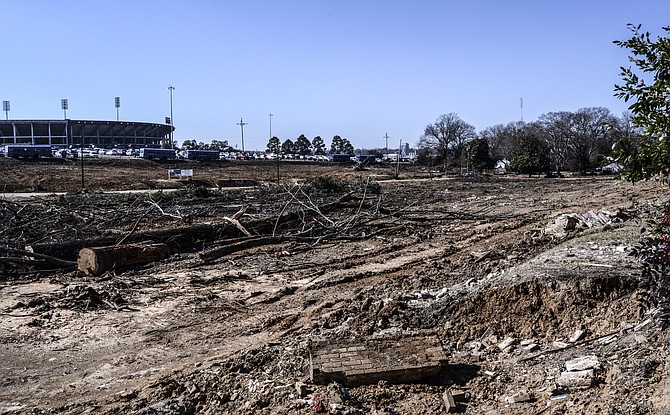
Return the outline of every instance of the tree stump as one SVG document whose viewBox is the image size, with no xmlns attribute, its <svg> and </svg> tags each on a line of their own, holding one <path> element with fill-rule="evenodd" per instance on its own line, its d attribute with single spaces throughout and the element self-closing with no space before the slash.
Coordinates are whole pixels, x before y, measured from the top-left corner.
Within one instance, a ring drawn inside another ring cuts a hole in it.
<svg viewBox="0 0 670 415">
<path fill-rule="evenodd" d="M 77 262 L 78 269 L 88 275 L 93 276 L 97 276 L 115 268 L 128 265 L 152 262 L 166 258 L 170 252 L 170 248 L 165 244 L 159 243 L 157 244 L 132 244 L 115 246 L 83 248 L 79 252 Z"/>
</svg>

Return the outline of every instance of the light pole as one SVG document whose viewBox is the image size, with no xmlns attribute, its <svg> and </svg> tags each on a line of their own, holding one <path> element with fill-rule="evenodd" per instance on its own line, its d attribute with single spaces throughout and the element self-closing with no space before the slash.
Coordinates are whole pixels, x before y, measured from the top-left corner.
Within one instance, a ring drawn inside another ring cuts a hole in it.
<svg viewBox="0 0 670 415">
<path fill-rule="evenodd" d="M 175 86 L 169 85 L 168 89 L 170 94 L 170 128 L 171 126 L 170 133 L 170 148 L 172 149 L 174 146 L 173 129 L 174 131 L 173 120 L 173 91 L 175 90 Z"/>
<path fill-rule="evenodd" d="M 241 126 L 241 147 L 243 154 L 245 150 L 244 143 L 244 133 L 243 135 L 244 129 L 244 125 L 246 125 L 249 123 L 244 123 L 243 120 L 243 118 L 241 118 L 239 123 L 236 124 Z"/>
<path fill-rule="evenodd" d="M 271 113 L 268 114 L 269 118 L 269 137 L 271 140 L 272 136 L 272 120 L 273 114 Z"/>
<path fill-rule="evenodd" d="M 385 149 L 386 153 L 385 158 L 388 159 L 388 138 L 390 138 L 386 132 L 384 137 L 386 141 L 385 142 Z"/>
<path fill-rule="evenodd" d="M 3 101 L 3 110 L 6 114 L 6 120 L 8 120 L 8 113 L 10 110 L 10 101 Z"/>
<path fill-rule="evenodd" d="M 68 99 L 61 99 L 61 107 L 64 112 L 64 119 L 67 119 L 68 101 Z"/>
<path fill-rule="evenodd" d="M 119 115 L 120 101 L 120 97 L 116 96 L 118 97 L 115 97 L 115 104 L 117 119 L 117 123 L 119 120 Z"/>
</svg>

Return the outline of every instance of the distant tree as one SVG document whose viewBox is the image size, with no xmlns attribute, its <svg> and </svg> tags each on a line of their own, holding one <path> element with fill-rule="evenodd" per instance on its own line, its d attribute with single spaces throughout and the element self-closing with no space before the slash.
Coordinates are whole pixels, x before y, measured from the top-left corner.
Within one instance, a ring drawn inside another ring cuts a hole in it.
<svg viewBox="0 0 670 415">
<path fill-rule="evenodd" d="M 478 138 L 468 142 L 467 149 L 468 166 L 474 170 L 481 172 L 485 170 L 493 168 L 494 162 L 490 155 L 488 141 L 484 138 Z"/>
<path fill-rule="evenodd" d="M 348 139 L 344 138 L 342 140 L 342 146 L 341 153 L 345 154 L 354 155 L 355 153 L 355 149 Z"/>
<path fill-rule="evenodd" d="M 284 154 L 294 154 L 295 152 L 294 144 L 292 140 L 288 139 L 287 139 L 282 143 L 281 148 L 281 152 Z"/>
<path fill-rule="evenodd" d="M 529 133 L 520 137 L 514 149 L 510 165 L 510 169 L 519 173 L 526 173 L 530 176 L 534 173 L 548 172 L 550 168 L 550 149 L 546 142 L 534 134 Z"/>
<path fill-rule="evenodd" d="M 568 111 L 561 111 L 559 112 L 552 112 L 541 115 L 538 119 L 537 125 L 541 128 L 541 134 L 550 149 L 551 161 L 555 169 L 559 174 L 567 165 L 568 160 L 571 151 L 575 132 L 573 124 L 574 120 L 573 114 Z"/>
<path fill-rule="evenodd" d="M 343 145 L 343 141 L 341 137 L 339 135 L 335 135 L 332 140 L 329 152 L 329 154 L 340 154 L 342 150 Z"/>
<path fill-rule="evenodd" d="M 570 157 L 572 161 L 573 168 L 583 173 L 588 169 L 596 166 L 598 161 L 603 158 L 611 155 L 613 140 L 613 134 L 611 126 L 617 124 L 616 119 L 607 108 L 599 107 L 592 107 L 579 109 L 572 116 L 573 133 L 571 139 L 571 152 Z"/>
<path fill-rule="evenodd" d="M 213 139 L 209 145 L 209 149 L 213 150 L 224 151 L 229 151 L 231 148 L 227 140 L 223 140 Z"/>
<path fill-rule="evenodd" d="M 429 166 L 433 166 L 437 164 L 438 160 L 435 154 L 434 149 L 430 148 L 419 148 L 417 154 L 417 158 L 416 162 L 419 164 Z"/>
<path fill-rule="evenodd" d="M 512 156 L 512 152 L 520 136 L 524 134 L 527 128 L 527 124 L 521 121 L 517 121 L 506 124 L 498 124 L 487 128 L 479 133 L 479 137 L 487 140 L 489 147 L 491 156 L 494 161 L 503 160 L 511 160 Z"/>
<path fill-rule="evenodd" d="M 311 143 L 310 141 L 305 135 L 301 134 L 296 140 L 294 143 L 294 152 L 301 155 L 306 155 L 311 154 Z"/>
<path fill-rule="evenodd" d="M 190 150 L 197 149 L 198 147 L 197 141 L 193 139 L 186 139 L 182 144 L 181 149 L 184 150 Z"/>
<path fill-rule="evenodd" d="M 315 136 L 317 137 L 314 137 L 311 144 L 312 144 L 312 148 L 314 152 L 314 154 L 319 155 L 325 155 L 326 153 L 326 146 L 324 140 L 319 136 Z"/>
<path fill-rule="evenodd" d="M 659 174 L 667 181 L 670 175 L 670 36 L 659 36 L 653 40 L 649 32 L 641 32 L 641 25 L 628 25 L 628 27 L 633 36 L 627 40 L 613 42 L 619 46 L 630 51 L 629 61 L 636 67 L 621 67 L 622 84 L 615 85 L 615 96 L 627 102 L 631 101 L 629 109 L 633 115 L 633 122 L 642 129 L 643 135 L 619 137 L 615 149 L 615 159 L 625 166 L 624 177 L 632 181 L 650 178 Z M 661 29 L 670 35 L 670 25 Z"/>
<path fill-rule="evenodd" d="M 460 161 L 462 153 L 466 143 L 476 137 L 476 135 L 474 127 L 460 119 L 455 113 L 443 114 L 432 124 L 427 125 L 422 136 L 419 141 L 419 149 L 433 149 L 439 158 L 444 164 L 446 170 L 450 160 Z"/>
<path fill-rule="evenodd" d="M 274 136 L 269 139 L 266 149 L 266 153 L 273 153 L 278 154 L 280 151 L 280 146 L 281 146 L 279 137 Z"/>
</svg>

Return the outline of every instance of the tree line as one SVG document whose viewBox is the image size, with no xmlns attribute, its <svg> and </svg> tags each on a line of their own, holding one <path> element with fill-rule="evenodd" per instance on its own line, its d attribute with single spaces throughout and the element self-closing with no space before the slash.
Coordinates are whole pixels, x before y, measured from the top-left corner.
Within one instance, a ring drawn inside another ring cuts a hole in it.
<svg viewBox="0 0 670 415">
<path fill-rule="evenodd" d="M 310 140 L 302 133 L 295 141 L 288 139 L 281 142 L 279 138 L 274 136 L 269 139 L 266 149 L 267 153 L 284 154 L 313 155 L 340 154 L 345 154 L 354 155 L 355 151 L 353 146 L 349 140 L 338 135 L 335 135 L 328 150 L 322 137 L 317 136 Z"/>
<path fill-rule="evenodd" d="M 269 139 L 266 149 L 267 153 L 284 154 L 313 155 L 340 154 L 344 154 L 355 155 L 355 149 L 349 140 L 335 134 L 328 149 L 324 141 L 319 135 L 310 140 L 302 133 L 295 141 L 287 138 L 283 143 L 276 135 Z M 201 149 L 208 150 L 233 151 L 227 140 L 213 140 L 209 143 L 198 142 L 196 139 L 187 139 L 182 142 L 181 150 L 197 150 Z"/>
<path fill-rule="evenodd" d="M 602 107 L 588 107 L 573 112 L 567 111 L 552 112 L 541 115 L 537 121 L 526 123 L 521 121 L 495 125 L 487 128 L 477 134 L 474 127 L 461 119 L 454 113 L 442 115 L 433 123 L 427 125 L 419 141 L 419 162 L 443 165 L 445 169 L 457 167 L 466 167 L 480 171 L 493 168 L 498 161 L 505 161 L 511 170 L 528 174 L 554 171 L 558 173 L 564 170 L 578 171 L 584 173 L 599 166 L 603 161 L 611 158 L 613 154 L 613 144 L 625 137 L 634 138 L 642 132 L 635 125 L 630 114 L 626 113 L 619 117 Z"/>
</svg>

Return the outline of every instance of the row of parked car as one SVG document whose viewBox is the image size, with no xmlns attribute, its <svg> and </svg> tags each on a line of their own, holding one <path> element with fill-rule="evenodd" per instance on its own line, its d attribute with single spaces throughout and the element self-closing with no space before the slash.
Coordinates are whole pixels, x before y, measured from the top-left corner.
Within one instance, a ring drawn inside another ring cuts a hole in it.
<svg viewBox="0 0 670 415">
<path fill-rule="evenodd" d="M 278 157 L 281 160 L 293 160 L 316 161 L 329 161 L 329 156 L 325 155 L 310 155 L 288 154 L 282 154 L 253 152 L 249 153 L 245 152 L 220 152 L 220 159 L 233 159 L 256 160 L 277 160 Z"/>
<path fill-rule="evenodd" d="M 58 158 L 78 158 L 81 154 L 85 158 L 99 158 L 103 156 L 138 156 L 140 149 L 118 149 L 84 148 L 83 150 L 74 148 L 76 149 L 52 149 L 52 156 Z"/>
</svg>

